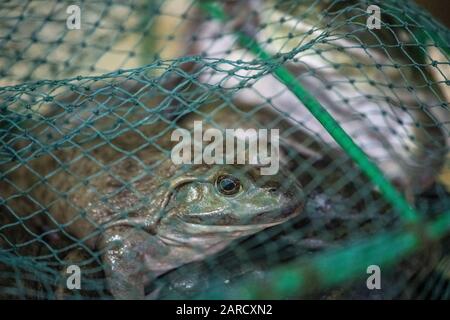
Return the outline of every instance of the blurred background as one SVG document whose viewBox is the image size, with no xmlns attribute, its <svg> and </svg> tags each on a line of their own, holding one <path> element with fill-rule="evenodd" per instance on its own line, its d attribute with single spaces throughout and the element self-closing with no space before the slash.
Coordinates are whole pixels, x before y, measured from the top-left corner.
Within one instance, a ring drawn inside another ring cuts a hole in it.
<svg viewBox="0 0 450 320">
<path fill-rule="evenodd" d="M 449 1 L 445 0 L 418 0 L 417 3 L 418 3 L 429 11 L 441 22 L 445 24 L 449 27 L 450 27 L 450 18 Z"/>
<path fill-rule="evenodd" d="M 444 24 L 448 27 L 450 27 L 450 12 L 449 8 L 450 2 L 446 0 L 417 0 L 416 2 L 426 9 L 436 17 L 440 22 Z M 449 164 L 445 166 L 444 171 L 442 175 L 441 180 L 447 187 L 448 190 L 450 190 L 450 156 L 449 154 L 448 159 Z M 449 92 L 450 90 L 447 86 L 446 91 Z"/>
</svg>

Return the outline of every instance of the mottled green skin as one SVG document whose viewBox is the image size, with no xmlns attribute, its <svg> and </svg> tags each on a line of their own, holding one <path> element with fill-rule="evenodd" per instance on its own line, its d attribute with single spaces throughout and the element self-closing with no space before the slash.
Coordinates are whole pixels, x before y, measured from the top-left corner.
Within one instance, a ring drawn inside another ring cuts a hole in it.
<svg viewBox="0 0 450 320">
<path fill-rule="evenodd" d="M 152 193 L 150 203 L 139 209 L 137 214 L 109 223 L 98 244 L 98 248 L 107 248 L 103 258 L 106 265 L 110 288 L 116 298 L 144 298 L 144 287 L 153 278 L 189 262 L 200 260 L 223 249 L 232 241 L 238 238 L 256 233 L 268 227 L 279 224 L 298 214 L 303 207 L 304 198 L 299 185 L 281 174 L 267 178 L 259 175 L 259 171 L 254 168 L 243 166 L 226 165 L 224 166 L 202 166 L 192 167 L 186 171 L 178 166 L 167 180 L 155 178 L 152 182 L 156 187 Z M 231 174 L 240 180 L 242 188 L 240 192 L 232 196 L 223 195 L 218 190 L 215 183 L 218 176 L 223 174 Z M 167 160 L 160 171 L 167 172 L 175 167 Z M 142 185 L 147 184 L 149 180 L 141 179 L 134 187 L 142 191 Z M 126 207 L 121 207 L 121 211 L 127 211 Z M 130 198 L 124 197 L 125 203 Z"/>
<path fill-rule="evenodd" d="M 155 277 L 189 262 L 202 259 L 223 249 L 232 241 L 281 223 L 298 214 L 303 208 L 304 198 L 300 184 L 281 171 L 274 176 L 260 176 L 260 168 L 254 166 L 230 165 L 200 165 L 176 166 L 162 150 L 170 150 L 172 145 L 165 134 L 159 139 L 149 139 L 167 129 L 165 123 L 158 122 L 148 127 L 141 126 L 142 137 L 131 130 L 106 144 L 102 141 L 93 141 L 71 149 L 61 149 L 19 165 L 13 164 L 8 169 L 7 179 L 0 181 L 0 192 L 10 210 L 20 217 L 36 217 L 29 222 L 70 235 L 94 250 L 100 251 L 109 288 L 114 297 L 124 299 L 145 297 L 144 289 Z M 223 195 L 216 189 L 216 178 L 222 174 L 231 174 L 240 180 L 242 188 L 240 192 L 232 196 Z M 230 125 L 224 120 L 223 127 Z M 14 181 L 14 186 L 7 181 Z"/>
</svg>

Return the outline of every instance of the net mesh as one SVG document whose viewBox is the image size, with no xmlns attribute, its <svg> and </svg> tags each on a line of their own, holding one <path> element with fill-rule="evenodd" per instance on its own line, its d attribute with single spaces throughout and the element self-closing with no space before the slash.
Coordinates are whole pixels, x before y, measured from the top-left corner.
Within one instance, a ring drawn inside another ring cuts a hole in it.
<svg viewBox="0 0 450 320">
<path fill-rule="evenodd" d="M 411 1 L 202 1 L 180 0 L 154 1 L 80 1 L 80 29 L 70 29 L 70 1 L 34 1 L 4 1 L 0 6 L 0 298 L 50 299 L 169 298 L 347 298 L 370 299 L 414 298 L 446 299 L 450 298 L 448 237 L 450 217 L 448 146 L 450 125 L 449 98 L 449 31 Z M 267 143 L 272 157 L 279 143 L 279 167 L 275 174 L 263 175 L 261 164 L 250 163 L 251 143 L 248 139 L 242 163 L 234 149 L 228 164 L 219 163 L 231 153 L 225 141 L 229 129 L 268 134 L 257 146 Z M 173 139 L 174 131 L 193 142 L 182 152 L 192 157 L 191 164 L 174 162 L 173 152 L 181 138 Z M 368 289 L 369 266 L 381 267 L 381 289 Z M 205 145 L 219 141 L 224 153 L 214 150 L 215 163 L 205 161 Z M 381 9 L 380 29 L 368 28 L 372 4 Z M 79 266 L 81 288 L 70 289 L 75 280 L 72 266 Z M 276 128 L 280 139 L 271 140 Z"/>
</svg>

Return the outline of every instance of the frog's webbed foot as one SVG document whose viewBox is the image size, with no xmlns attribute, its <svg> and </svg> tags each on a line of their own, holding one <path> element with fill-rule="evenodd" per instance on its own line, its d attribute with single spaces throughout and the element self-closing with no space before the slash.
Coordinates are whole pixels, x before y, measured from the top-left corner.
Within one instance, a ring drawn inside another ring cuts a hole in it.
<svg viewBox="0 0 450 320">
<path fill-rule="evenodd" d="M 153 253 L 158 254 L 158 247 L 161 245 L 156 238 L 144 231 L 137 228 L 121 227 L 110 228 L 105 232 L 101 246 L 103 250 L 102 258 L 110 292 L 117 299 L 123 299 L 127 300 L 136 299 L 145 299 L 145 285 L 151 281 L 156 277 L 148 267 L 146 260 L 146 256 Z"/>
</svg>

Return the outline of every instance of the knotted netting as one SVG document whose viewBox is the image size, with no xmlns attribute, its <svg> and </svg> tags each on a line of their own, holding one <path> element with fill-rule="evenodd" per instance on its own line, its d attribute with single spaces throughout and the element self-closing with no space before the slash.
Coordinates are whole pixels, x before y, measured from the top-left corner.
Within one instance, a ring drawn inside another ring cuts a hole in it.
<svg viewBox="0 0 450 320">
<path fill-rule="evenodd" d="M 450 215 L 448 147 L 450 123 L 449 100 L 450 32 L 412 1 L 262 1 L 231 1 L 155 0 L 149 1 L 80 1 L 78 30 L 72 1 L 8 1 L 0 4 L 0 294 L 1 298 L 63 299 L 144 298 L 433 298 L 449 298 L 449 247 Z M 381 275 L 381 287 L 371 288 L 368 278 L 377 267 Z M 180 149 L 180 141 L 191 143 Z"/>
</svg>

